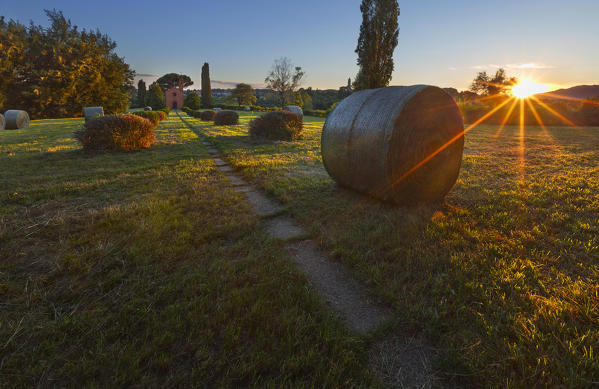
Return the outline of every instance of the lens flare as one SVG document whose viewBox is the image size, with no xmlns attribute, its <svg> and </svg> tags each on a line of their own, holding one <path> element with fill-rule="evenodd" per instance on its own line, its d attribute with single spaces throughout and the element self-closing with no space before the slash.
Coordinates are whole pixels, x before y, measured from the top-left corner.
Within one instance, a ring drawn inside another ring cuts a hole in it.
<svg viewBox="0 0 599 389">
<path fill-rule="evenodd" d="M 516 97 L 521 98 L 527 98 L 535 94 L 547 92 L 549 88 L 548 85 L 536 82 L 528 79 L 524 79 L 517 84 L 512 88 L 511 93 Z"/>
</svg>

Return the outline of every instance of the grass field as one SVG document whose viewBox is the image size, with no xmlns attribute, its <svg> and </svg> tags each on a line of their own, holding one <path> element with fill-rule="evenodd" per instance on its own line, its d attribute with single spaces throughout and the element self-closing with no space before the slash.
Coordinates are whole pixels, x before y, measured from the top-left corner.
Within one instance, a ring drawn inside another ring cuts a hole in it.
<svg viewBox="0 0 599 389">
<path fill-rule="evenodd" d="M 103 386 L 114 381 L 119 386 L 203 385 L 208 386 L 286 386 L 371 387 L 381 384 L 368 367 L 368 348 L 371 342 L 396 335 L 414 334 L 426 339 L 436 350 L 434 368 L 442 384 L 491 387 L 587 387 L 599 381 L 599 309 L 599 128 L 526 128 L 523 136 L 516 127 L 479 126 L 468 134 L 460 179 L 444 204 L 407 209 L 382 204 L 336 186 L 323 169 L 320 154 L 320 132 L 325 119 L 306 118 L 304 136 L 296 142 L 260 143 L 247 138 L 247 123 L 253 115 L 242 113 L 239 126 L 218 127 L 175 112 L 158 128 L 158 144 L 141 152 L 105 154 L 82 153 L 70 134 L 83 122 L 78 119 L 36 121 L 30 130 L 0 132 L 0 249 L 4 259 L 0 264 L 0 355 L 0 380 L 6 386 Z M 238 172 L 286 205 L 286 211 L 300 221 L 331 257 L 347 265 L 356 277 L 395 312 L 396 324 L 385 333 L 359 336 L 350 332 L 307 286 L 306 280 L 282 253 L 280 242 L 270 240 L 239 194 L 231 190 L 187 125 L 211 138 Z"/>
<path fill-rule="evenodd" d="M 288 206 L 289 211 L 306 225 L 327 251 L 354 270 L 355 276 L 393 307 L 400 322 L 395 332 L 424 334 L 438 349 L 436 367 L 446 382 L 465 385 L 518 387 L 549 386 L 585 387 L 599 382 L 599 360 L 596 354 L 599 342 L 599 128 L 553 128 L 527 127 L 522 135 L 518 127 L 479 126 L 467 134 L 462 170 L 458 182 L 443 205 L 405 209 L 381 204 L 337 187 L 323 169 L 319 149 L 323 119 L 308 118 L 302 141 L 277 145 L 256 143 L 247 138 L 247 118 L 238 126 L 223 128 L 186 118 L 196 128 L 214 139 L 229 161 L 248 179 L 257 183 Z"/>
</svg>

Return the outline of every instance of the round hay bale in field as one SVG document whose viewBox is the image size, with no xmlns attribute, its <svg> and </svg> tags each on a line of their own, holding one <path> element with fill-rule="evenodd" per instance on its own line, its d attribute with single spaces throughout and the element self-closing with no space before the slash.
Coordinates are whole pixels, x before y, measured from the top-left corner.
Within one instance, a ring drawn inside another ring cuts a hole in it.
<svg viewBox="0 0 599 389">
<path fill-rule="evenodd" d="M 5 120 L 3 115 L 1 113 L 0 115 L 0 131 L 5 129 Z"/>
<path fill-rule="evenodd" d="M 290 111 L 296 114 L 302 119 L 303 119 L 303 112 L 302 108 L 296 105 L 289 105 L 285 107 L 285 111 L 286 110 Z"/>
<path fill-rule="evenodd" d="M 251 107 L 249 106 L 245 106 L 244 109 L 244 111 L 251 111 Z"/>
<path fill-rule="evenodd" d="M 153 107 L 147 106 L 143 108 L 145 112 L 146 111 L 150 111 L 154 110 L 151 108 Z"/>
<path fill-rule="evenodd" d="M 95 118 L 104 116 L 103 107 L 85 107 L 84 110 L 84 114 L 85 122 Z"/>
<path fill-rule="evenodd" d="M 5 123 L 5 129 L 22 129 L 29 128 L 30 123 L 30 119 L 28 113 L 22 110 L 9 110 L 4 113 Z"/>
<path fill-rule="evenodd" d="M 222 109 L 217 107 L 218 108 L 213 108 L 212 110 L 216 112 L 218 112 L 222 111 Z"/>
<path fill-rule="evenodd" d="M 406 87 L 392 87 L 355 92 L 338 104 L 328 117 L 323 128 L 321 142 L 323 162 L 328 173 L 339 184 L 380 199 L 398 204 L 441 201 L 456 182 L 461 164 L 464 142 L 464 128 L 462 115 L 453 99 L 443 90 L 435 86 L 417 85 Z"/>
</svg>

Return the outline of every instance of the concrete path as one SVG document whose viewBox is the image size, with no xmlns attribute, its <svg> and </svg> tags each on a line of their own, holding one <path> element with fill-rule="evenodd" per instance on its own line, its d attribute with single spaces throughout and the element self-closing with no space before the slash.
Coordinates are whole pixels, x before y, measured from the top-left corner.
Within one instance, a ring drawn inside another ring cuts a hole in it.
<svg viewBox="0 0 599 389">
<path fill-rule="evenodd" d="M 324 298 L 342 317 L 353 330 L 363 333 L 372 330 L 391 317 L 389 311 L 375 304 L 368 295 L 341 264 L 331 261 L 327 257 L 312 240 L 308 239 L 306 231 L 290 217 L 283 215 L 284 207 L 279 203 L 263 194 L 254 186 L 246 182 L 234 173 L 234 169 L 221 158 L 218 152 L 210 143 L 203 141 L 218 169 L 224 173 L 235 190 L 245 195 L 248 202 L 256 214 L 263 217 L 269 217 L 264 220 L 266 231 L 274 238 L 286 241 L 285 250 L 295 261 L 308 278 L 313 286 Z"/>
</svg>

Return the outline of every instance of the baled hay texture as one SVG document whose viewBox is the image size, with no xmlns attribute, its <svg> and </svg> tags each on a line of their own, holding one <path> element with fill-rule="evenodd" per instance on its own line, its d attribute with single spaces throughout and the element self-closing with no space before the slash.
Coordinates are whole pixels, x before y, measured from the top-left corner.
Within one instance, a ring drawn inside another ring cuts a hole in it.
<svg viewBox="0 0 599 389">
<path fill-rule="evenodd" d="M 302 108 L 296 105 L 289 105 L 285 107 L 285 109 L 292 112 L 296 114 L 301 118 L 303 119 L 303 112 Z"/>
<path fill-rule="evenodd" d="M 9 110 L 4 113 L 5 123 L 5 129 L 22 129 L 29 128 L 30 122 L 29 114 L 25 111 L 19 110 Z"/>
<path fill-rule="evenodd" d="M 323 128 L 321 145 L 324 165 L 328 172 L 339 184 L 386 201 L 402 204 L 441 201 L 456 182 L 460 169 L 464 145 L 462 116 L 453 99 L 440 88 L 423 85 L 407 87 L 392 87 L 355 92 L 338 104 L 328 117 Z"/>
</svg>

